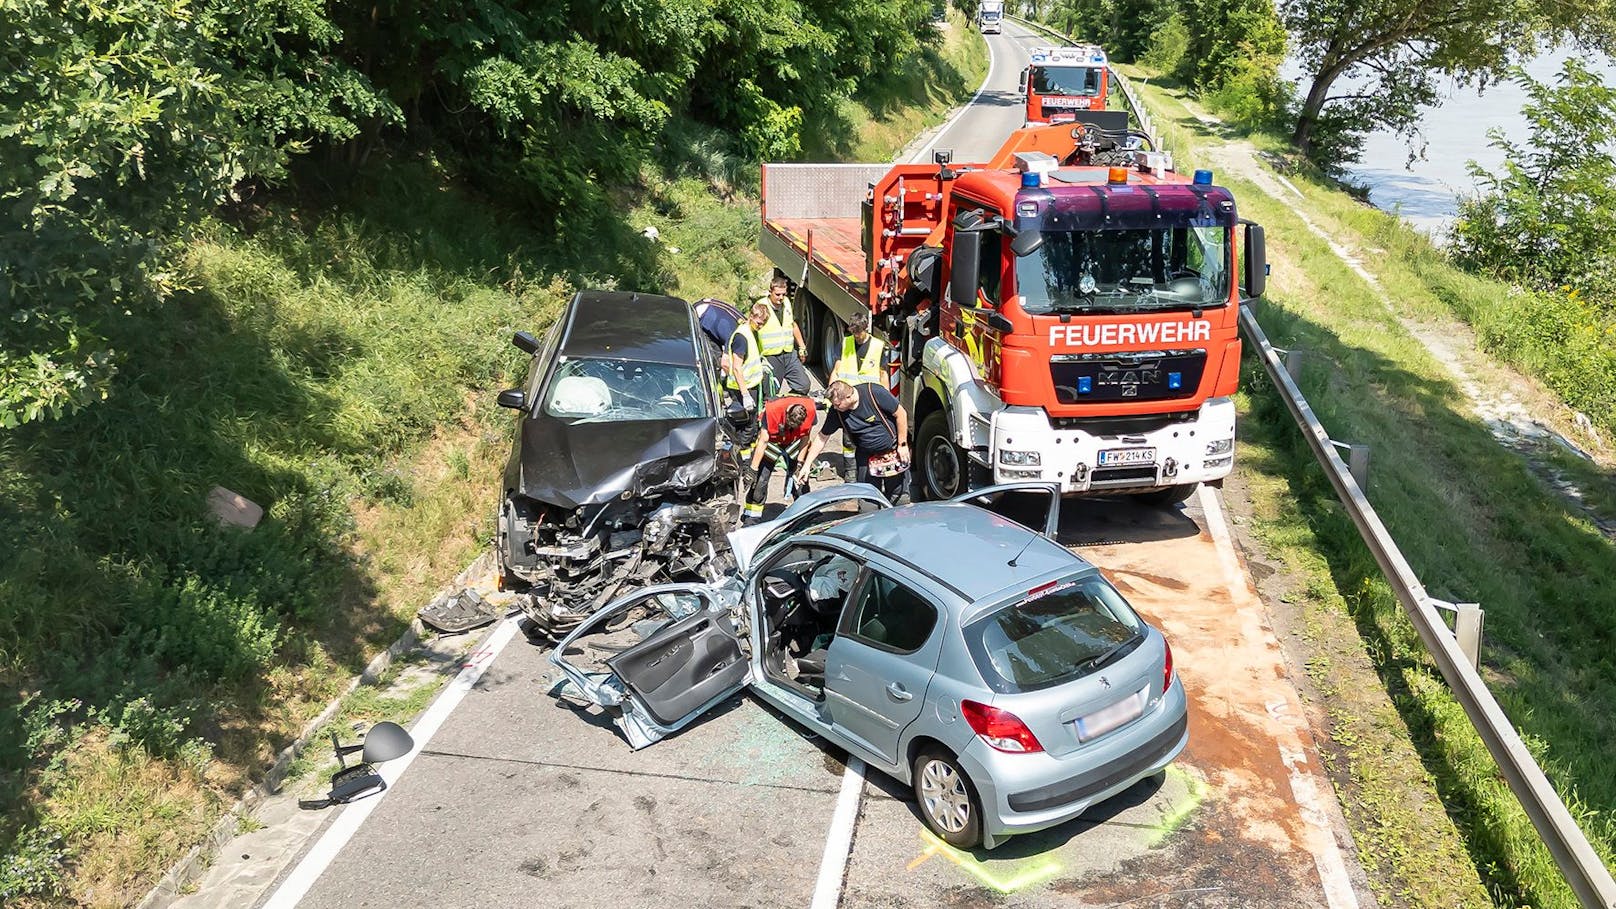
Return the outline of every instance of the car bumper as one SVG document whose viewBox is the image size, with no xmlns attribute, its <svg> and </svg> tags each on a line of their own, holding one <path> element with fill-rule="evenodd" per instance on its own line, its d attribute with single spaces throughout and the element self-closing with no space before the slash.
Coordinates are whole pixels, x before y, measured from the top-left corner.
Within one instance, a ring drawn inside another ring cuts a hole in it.
<svg viewBox="0 0 1616 909">
<path fill-rule="evenodd" d="M 1115 795 L 1142 779 L 1161 771 L 1181 753 L 1188 741 L 1186 697 L 1178 679 L 1156 709 L 1127 727 L 1088 747 L 1059 757 L 1047 753 L 1013 754 L 996 751 L 977 736 L 960 756 L 961 764 L 976 787 L 982 806 L 986 844 L 991 846 L 1006 835 L 1038 831 L 1075 819 L 1090 807 Z"/>
</svg>

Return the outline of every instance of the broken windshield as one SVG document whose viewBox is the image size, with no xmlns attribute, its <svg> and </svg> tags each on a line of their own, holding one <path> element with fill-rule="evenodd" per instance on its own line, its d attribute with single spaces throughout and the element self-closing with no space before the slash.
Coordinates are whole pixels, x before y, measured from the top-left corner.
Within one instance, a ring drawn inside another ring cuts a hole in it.
<svg viewBox="0 0 1616 909">
<path fill-rule="evenodd" d="M 1016 261 L 1016 290 L 1026 311 L 1031 314 L 1091 312 L 1131 312 L 1196 309 L 1224 305 L 1229 297 L 1229 231 L 1221 226 L 1075 231 L 1044 231 L 1041 249 Z"/>
<path fill-rule="evenodd" d="M 1043 95 L 1094 97 L 1099 95 L 1101 88 L 1101 69 L 1084 66 L 1035 66 L 1033 70 L 1033 92 Z"/>
<path fill-rule="evenodd" d="M 695 368 L 683 365 L 598 358 L 570 358 L 562 361 L 557 367 L 545 401 L 545 414 L 574 424 L 650 420 L 677 420 L 706 418 L 711 415 Z"/>
</svg>

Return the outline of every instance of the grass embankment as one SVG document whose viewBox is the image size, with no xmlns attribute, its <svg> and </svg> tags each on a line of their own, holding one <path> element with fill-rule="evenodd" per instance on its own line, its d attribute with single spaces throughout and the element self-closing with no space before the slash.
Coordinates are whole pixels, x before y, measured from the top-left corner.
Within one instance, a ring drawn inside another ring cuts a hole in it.
<svg viewBox="0 0 1616 909">
<path fill-rule="evenodd" d="M 370 168 L 327 197 L 276 198 L 210 223 L 187 257 L 191 289 L 117 327 L 128 356 L 110 400 L 55 423 L 29 424 L 0 437 L 0 898 L 6 906 L 116 906 L 134 903 L 307 721 L 403 629 L 413 612 L 487 542 L 512 417 L 492 404 L 492 391 L 516 383 L 525 364 L 508 340 L 515 329 L 543 330 L 576 287 L 612 287 L 734 299 L 757 291 L 768 271 L 757 251 L 756 169 L 730 156 L 723 137 L 677 121 L 663 138 L 666 161 L 598 210 L 567 211 L 556 234 L 533 231 L 522 214 L 469 190 L 437 162 L 390 162 Z M 848 112 L 847 153 L 882 157 L 899 133 L 935 122 L 974 90 L 984 65 L 947 42 Z M 217 527 L 204 504 L 213 485 L 227 486 L 266 507 L 264 522 L 251 532 Z M 639 235 L 654 224 L 659 243 Z"/>
<path fill-rule="evenodd" d="M 1616 547 L 1581 510 L 1539 477 L 1532 462 L 1574 472 L 1607 518 L 1613 478 L 1597 467 L 1557 455 L 1551 443 L 1527 458 L 1498 444 L 1453 376 L 1409 328 L 1470 318 L 1485 338 L 1494 318 L 1519 331 L 1542 317 L 1513 307 L 1511 289 L 1453 269 L 1419 234 L 1323 181 L 1290 175 L 1301 194 L 1270 195 L 1239 175 L 1229 156 L 1253 151 L 1218 146 L 1243 137 L 1264 151 L 1282 151 L 1280 139 L 1261 135 L 1242 137 L 1193 117 L 1177 92 L 1142 85 L 1182 169 L 1219 163 L 1218 181 L 1235 189 L 1242 214 L 1266 225 L 1273 276 L 1260 318 L 1274 345 L 1309 352 L 1301 387 L 1333 437 L 1374 446 L 1368 496 L 1431 594 L 1454 602 L 1480 602 L 1487 612 L 1483 676 L 1608 864 L 1616 854 L 1616 776 L 1609 773 L 1610 743 L 1616 739 L 1616 667 L 1610 644 L 1616 635 L 1611 579 L 1616 577 Z M 1381 873 L 1385 896 L 1423 906 L 1475 905 L 1486 896 L 1501 906 L 1574 906 L 1578 904 L 1433 664 L 1256 361 L 1247 357 L 1240 474 L 1253 493 L 1257 537 L 1299 580 L 1297 594 L 1313 628 L 1355 629 L 1398 714 L 1390 717 L 1328 702 L 1338 783 L 1365 865 Z M 1444 822 L 1419 808 L 1431 783 L 1461 832 L 1471 868 L 1458 868 Z M 1307 669 L 1326 695 L 1344 682 L 1326 647 Z M 1356 257 L 1379 282 L 1377 290 L 1304 223 L 1303 215 Z M 1405 726 L 1419 763 L 1396 741 Z"/>
<path fill-rule="evenodd" d="M 950 9 L 940 44 L 925 47 L 913 58 L 894 61 L 878 80 L 861 86 L 857 96 L 840 101 L 828 122 L 809 123 L 804 131 L 804 152 L 806 160 L 876 162 L 890 160 L 923 130 L 938 123 L 947 112 L 970 99 L 987 74 L 989 61 L 985 39 L 956 9 Z"/>
</svg>

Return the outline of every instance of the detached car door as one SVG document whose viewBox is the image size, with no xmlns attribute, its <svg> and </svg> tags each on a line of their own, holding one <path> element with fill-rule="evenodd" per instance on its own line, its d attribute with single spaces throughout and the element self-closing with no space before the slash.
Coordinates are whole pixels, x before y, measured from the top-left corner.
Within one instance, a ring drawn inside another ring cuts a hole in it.
<svg viewBox="0 0 1616 909">
<path fill-rule="evenodd" d="M 735 585 L 670 584 L 649 588 L 615 601 L 591 616 L 557 645 L 548 657 L 582 696 L 603 708 L 636 750 L 680 730 L 751 682 L 751 664 L 740 645 L 735 610 L 739 588 Z"/>
<path fill-rule="evenodd" d="M 973 505 L 992 512 L 1055 540 L 1059 529 L 1061 497 L 1059 487 L 1051 483 L 1022 482 L 995 485 L 973 490 L 949 501 Z"/>
</svg>

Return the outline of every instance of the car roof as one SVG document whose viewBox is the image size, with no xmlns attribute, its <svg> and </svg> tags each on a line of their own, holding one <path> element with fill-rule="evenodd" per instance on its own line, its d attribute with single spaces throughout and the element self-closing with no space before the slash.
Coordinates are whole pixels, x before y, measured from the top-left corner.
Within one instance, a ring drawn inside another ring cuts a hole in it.
<svg viewBox="0 0 1616 909">
<path fill-rule="evenodd" d="M 695 339 L 696 325 L 692 308 L 686 301 L 674 297 L 628 292 L 580 291 L 570 303 L 565 335 L 560 344 L 560 354 L 570 358 L 597 357 L 696 366 L 699 357 Z"/>
<path fill-rule="evenodd" d="M 1054 572 L 1067 575 L 1093 569 L 1090 563 L 1040 534 L 983 508 L 964 503 L 940 502 L 916 504 L 885 509 L 848 518 L 822 531 L 823 535 L 849 541 L 893 558 L 950 587 L 974 603 L 990 599 L 1012 588 L 1028 589 Z"/>
</svg>

